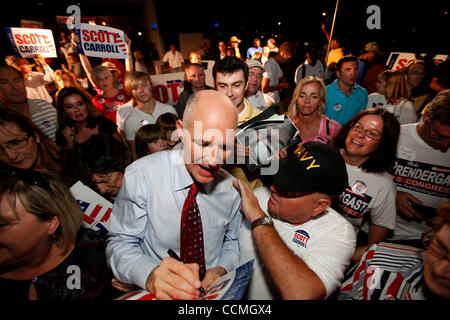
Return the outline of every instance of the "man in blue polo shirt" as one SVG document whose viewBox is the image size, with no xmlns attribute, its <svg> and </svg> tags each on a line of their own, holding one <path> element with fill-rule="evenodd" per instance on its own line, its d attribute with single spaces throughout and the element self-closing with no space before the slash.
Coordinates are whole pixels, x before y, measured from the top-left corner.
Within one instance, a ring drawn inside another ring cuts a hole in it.
<svg viewBox="0 0 450 320">
<path fill-rule="evenodd" d="M 358 74 L 358 59 L 354 56 L 343 56 L 336 65 L 336 73 L 337 79 L 331 84 L 326 87 L 326 106 L 324 112 L 326 116 L 340 123 L 342 126 L 358 112 L 366 109 L 368 94 L 366 90 L 355 82 Z"/>
</svg>

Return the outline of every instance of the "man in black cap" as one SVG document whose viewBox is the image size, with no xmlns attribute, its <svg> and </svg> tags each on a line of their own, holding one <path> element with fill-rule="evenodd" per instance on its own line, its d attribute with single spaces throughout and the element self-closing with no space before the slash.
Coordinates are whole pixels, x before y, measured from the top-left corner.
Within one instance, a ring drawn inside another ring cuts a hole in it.
<svg viewBox="0 0 450 320">
<path fill-rule="evenodd" d="M 255 258 L 253 274 L 247 292 L 247 299 L 324 299 L 329 297 L 340 285 L 354 251 L 356 240 L 353 227 L 335 211 L 330 206 L 333 197 L 341 193 L 348 183 L 348 178 L 344 161 L 339 151 L 327 145 L 312 141 L 299 146 L 289 154 L 286 159 L 280 160 L 278 172 L 274 175 L 274 182 L 270 188 L 261 188 L 251 191 L 245 183 L 236 180 L 235 185 L 242 195 L 242 209 L 247 220 L 243 222 L 239 239 L 241 250 L 241 263 Z"/>
</svg>

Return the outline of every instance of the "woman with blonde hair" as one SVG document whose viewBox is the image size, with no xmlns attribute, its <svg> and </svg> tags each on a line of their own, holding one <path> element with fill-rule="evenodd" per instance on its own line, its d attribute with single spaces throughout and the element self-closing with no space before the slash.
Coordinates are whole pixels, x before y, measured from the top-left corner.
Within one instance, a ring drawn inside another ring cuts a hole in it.
<svg viewBox="0 0 450 320">
<path fill-rule="evenodd" d="M 326 95 L 325 84 L 321 78 L 313 76 L 307 76 L 300 81 L 294 90 L 292 99 L 287 111 L 288 116 L 299 131 L 299 134 L 302 140 L 302 144 L 309 141 L 318 141 L 324 143 L 329 144 L 339 131 L 341 127 L 338 122 L 328 118 L 323 113 L 326 103 Z"/>
<path fill-rule="evenodd" d="M 1 225 L 0 240 L 0 300 L 84 300 L 107 299 L 117 297 L 120 293 L 113 288 L 113 276 L 107 265 L 105 254 L 107 233 L 100 231 L 94 231 L 82 227 L 82 211 L 70 191 L 55 174 L 43 173 L 35 171 L 15 169 L 6 175 L 2 175 L 0 181 L 0 221 Z"/>
<path fill-rule="evenodd" d="M 378 75 L 378 80 L 376 84 L 377 92 L 370 94 L 368 98 L 367 108 L 378 107 L 386 109 L 395 115 L 400 124 L 415 123 L 417 120 L 416 110 L 413 102 L 408 93 L 404 72 L 392 70 L 387 70 Z"/>
</svg>

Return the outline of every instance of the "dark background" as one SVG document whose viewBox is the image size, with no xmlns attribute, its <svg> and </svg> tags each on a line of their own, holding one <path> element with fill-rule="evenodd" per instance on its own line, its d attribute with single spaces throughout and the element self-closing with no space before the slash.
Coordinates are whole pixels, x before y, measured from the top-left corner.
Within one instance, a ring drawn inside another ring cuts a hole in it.
<svg viewBox="0 0 450 320">
<path fill-rule="evenodd" d="M 183 1 L 155 0 L 159 31 L 163 38 L 166 51 L 171 42 L 178 44 L 178 33 L 202 32 L 213 40 L 215 49 L 218 40 L 224 39 L 227 43 L 231 35 L 237 35 L 241 40 L 241 53 L 251 46 L 253 37 L 261 37 L 264 46 L 268 37 L 275 37 L 278 45 L 287 40 L 297 44 L 298 52 L 302 51 L 305 42 L 316 41 L 323 45 L 327 42 L 320 26 L 323 21 L 330 32 L 336 0 L 294 1 L 259 1 L 253 0 L 223 1 Z M 422 53 L 449 53 L 449 2 L 432 0 L 419 2 L 415 1 L 364 1 L 340 0 L 334 32 L 343 38 L 345 47 L 356 54 L 370 41 L 375 41 L 388 53 L 392 51 L 400 51 Z M 63 27 L 57 26 L 55 15 L 66 15 L 67 5 L 76 4 L 80 6 L 82 15 L 107 20 L 108 25 L 124 30 L 131 39 L 133 47 L 146 47 L 148 43 L 142 17 L 143 2 L 139 0 L 124 1 L 116 0 L 83 0 L 61 1 L 48 0 L 22 1 L 18 0 L 3 4 L 0 14 L 2 27 L 20 27 L 20 19 L 43 21 L 45 28 L 53 30 L 55 42 L 59 42 L 59 32 Z M 366 12 L 368 5 L 377 4 L 381 10 L 381 30 L 370 30 L 365 26 L 369 16 Z M 0 31 L 1 52 L 3 56 L 13 53 L 3 31 Z M 144 35 L 138 36 L 138 31 Z M 321 16 L 324 11 L 326 16 Z"/>
</svg>

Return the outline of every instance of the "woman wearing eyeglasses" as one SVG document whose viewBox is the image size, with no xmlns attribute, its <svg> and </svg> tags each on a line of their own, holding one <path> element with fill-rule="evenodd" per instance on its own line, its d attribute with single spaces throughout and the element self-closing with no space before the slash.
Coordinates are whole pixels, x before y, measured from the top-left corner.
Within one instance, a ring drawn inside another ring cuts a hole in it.
<svg viewBox="0 0 450 320">
<path fill-rule="evenodd" d="M 366 244 L 362 246 L 363 240 L 358 243 L 352 260 L 357 263 L 365 250 L 372 244 L 386 239 L 390 230 L 395 229 L 396 213 L 395 201 L 396 193 L 396 188 L 391 177 L 388 172 L 393 165 L 395 160 L 397 143 L 400 129 L 399 122 L 392 113 L 382 108 L 370 108 L 359 113 L 344 125 L 334 140 L 334 146 L 340 149 L 346 164 L 349 181 L 349 185 L 336 201 L 333 207 L 351 222 L 360 238 L 364 238 L 364 233 L 359 229 L 367 220 L 369 224 Z"/>
<path fill-rule="evenodd" d="M 28 118 L 9 108 L 0 109 L 0 173 L 16 168 L 38 170 L 48 170 L 61 171 L 64 167 L 64 155 L 53 141 L 49 138 Z"/>
<path fill-rule="evenodd" d="M 106 233 L 82 228 L 82 211 L 70 191 L 54 174 L 44 174 L 36 171 L 15 169 L 14 171 L 0 177 L 0 300 L 86 300 L 115 298 L 121 293 L 113 288 L 113 275 L 107 266 L 105 254 L 106 242 Z"/>
</svg>

